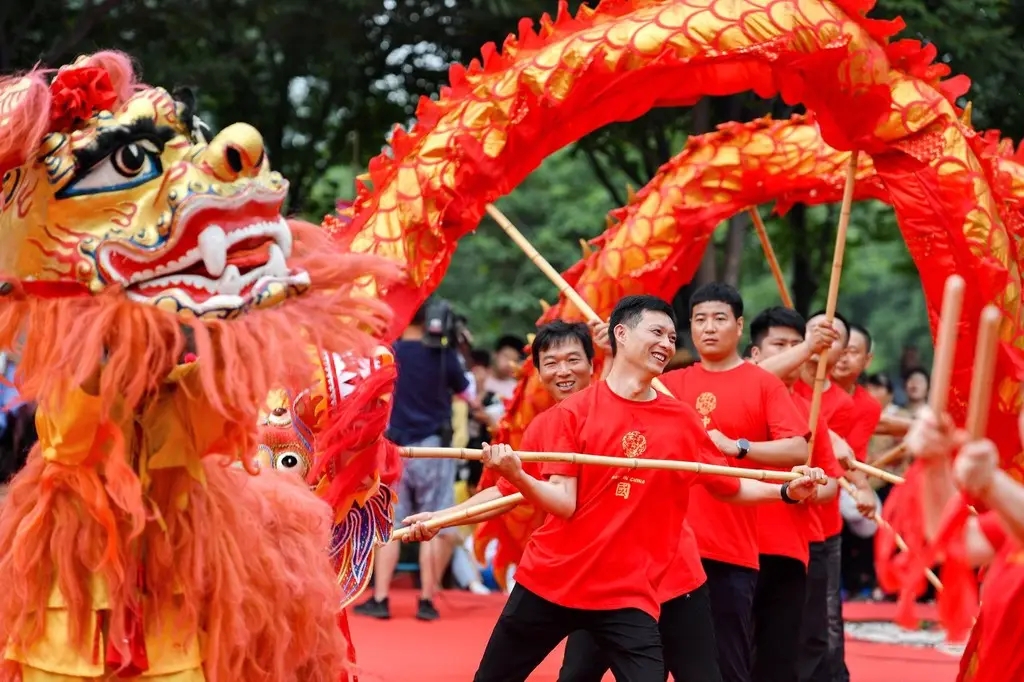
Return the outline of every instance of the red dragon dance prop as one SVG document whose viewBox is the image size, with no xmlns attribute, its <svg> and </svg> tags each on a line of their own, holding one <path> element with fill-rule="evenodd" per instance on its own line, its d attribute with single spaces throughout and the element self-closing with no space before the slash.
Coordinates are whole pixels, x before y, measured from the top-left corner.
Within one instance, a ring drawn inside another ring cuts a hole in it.
<svg viewBox="0 0 1024 682">
<path fill-rule="evenodd" d="M 1024 365 L 1016 221 L 1003 221 L 1007 203 L 992 190 L 1019 177 L 1002 175 L 997 163 L 990 163 L 992 140 L 978 135 L 963 121 L 954 102 L 970 85 L 964 77 L 948 78 L 948 67 L 933 63 L 937 50 L 914 41 L 887 42 L 903 24 L 866 19 L 871 0 L 802 3 L 789 0 L 753 0 L 740 6 L 730 2 L 609 0 L 570 17 L 563 4 L 556 19 L 543 17 L 538 30 L 524 20 L 518 37 L 507 38 L 501 50 L 486 45 L 481 61 L 452 68 L 450 84 L 437 101 L 423 100 L 411 131 L 395 130 L 390 151 L 375 158 L 344 225 L 335 225 L 340 238 L 355 251 L 384 255 L 406 267 L 405 280 L 395 285 L 374 284 L 375 291 L 396 310 L 393 337 L 443 276 L 459 238 L 477 227 L 486 204 L 507 193 L 552 152 L 609 123 L 632 119 L 653 107 L 690 105 L 704 95 L 726 95 L 748 90 L 808 106 L 823 141 L 837 151 L 860 150 L 870 157 L 875 173 L 860 196 L 875 196 L 891 203 L 921 278 L 931 320 L 936 321 L 945 278 L 958 273 L 968 282 L 950 400 L 953 416 L 963 419 L 980 309 L 994 300 L 1004 314 L 996 395 L 989 423 L 1009 466 L 1021 455 L 1014 428 Z M 623 244 L 637 244 L 631 257 L 620 252 L 616 271 L 649 268 L 653 291 L 667 292 L 686 281 L 716 223 L 741 209 L 772 197 L 748 191 L 745 181 L 735 194 L 711 183 L 705 193 L 708 206 L 676 209 L 652 190 L 643 196 L 685 227 L 683 254 L 648 252 L 655 231 L 645 212 L 619 223 Z M 585 290 L 588 275 L 586 266 L 573 273 L 575 285 Z M 617 257 L 610 237 L 602 246 L 611 262 Z M 784 181 L 779 179 L 775 190 L 784 205 Z M 803 177 L 798 166 L 779 174 Z M 602 299 L 591 299 L 601 314 Z"/>
</svg>

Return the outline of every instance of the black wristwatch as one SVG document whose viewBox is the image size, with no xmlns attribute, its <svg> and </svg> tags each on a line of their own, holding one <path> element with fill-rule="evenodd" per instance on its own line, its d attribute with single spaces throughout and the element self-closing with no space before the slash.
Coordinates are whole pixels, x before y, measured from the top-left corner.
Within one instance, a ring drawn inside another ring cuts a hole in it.
<svg viewBox="0 0 1024 682">
<path fill-rule="evenodd" d="M 789 496 L 788 492 L 789 482 L 787 482 L 782 484 L 780 491 L 780 495 L 783 502 L 787 504 L 800 504 L 800 501 L 794 499 Z"/>
<path fill-rule="evenodd" d="M 749 440 L 741 438 L 736 441 L 738 452 L 736 456 L 737 459 L 741 459 L 745 458 L 748 454 L 751 446 Z"/>
</svg>

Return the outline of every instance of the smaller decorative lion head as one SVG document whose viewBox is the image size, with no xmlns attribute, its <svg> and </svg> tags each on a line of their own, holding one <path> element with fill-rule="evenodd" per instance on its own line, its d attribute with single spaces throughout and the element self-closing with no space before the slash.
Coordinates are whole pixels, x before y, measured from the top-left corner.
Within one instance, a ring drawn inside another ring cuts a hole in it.
<svg viewBox="0 0 1024 682">
<path fill-rule="evenodd" d="M 287 407 L 280 406 L 273 409 L 260 426 L 260 444 L 257 451 L 256 462 L 262 468 L 271 468 L 295 473 L 304 479 L 309 473 L 312 462 L 312 454 L 308 444 L 298 435 Z"/>
</svg>

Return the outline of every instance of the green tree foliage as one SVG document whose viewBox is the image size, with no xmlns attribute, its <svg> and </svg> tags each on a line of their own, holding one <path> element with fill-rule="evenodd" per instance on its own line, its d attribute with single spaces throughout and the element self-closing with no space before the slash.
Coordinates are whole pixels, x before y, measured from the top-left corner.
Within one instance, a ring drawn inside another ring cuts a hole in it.
<svg viewBox="0 0 1024 682">
<path fill-rule="evenodd" d="M 492 220 L 486 217 L 477 230 L 461 241 L 439 295 L 450 298 L 470 320 L 471 328 L 481 342 L 491 342 L 503 333 L 531 331 L 542 310 L 539 301 L 557 302 L 558 293 L 554 286 Z M 578 261 L 582 255 L 579 241 L 592 239 L 603 231 L 607 212 L 616 207 L 586 163 L 563 151 L 551 156 L 512 194 L 496 204 L 555 268 L 562 271 Z"/>
<path fill-rule="evenodd" d="M 385 146 L 390 127 L 411 122 L 420 95 L 435 95 L 447 79 L 447 65 L 476 58 L 482 45 L 518 31 L 519 18 L 556 10 L 552 0 L 330 0 L 314 4 L 289 0 L 13 0 L 0 3 L 0 71 L 7 73 L 41 63 L 53 67 L 96 49 L 115 48 L 134 55 L 147 82 L 169 86 L 191 85 L 199 89 L 201 114 L 216 127 L 244 119 L 262 130 L 272 163 L 291 180 L 290 208 L 317 220 L 340 198 L 352 197 L 354 174 Z M 608 210 L 625 202 L 625 184 L 641 187 L 683 145 L 688 135 L 707 132 L 720 122 L 791 113 L 779 100 L 761 101 L 749 94 L 703 99 L 692 108 L 662 110 L 598 131 L 548 161 L 500 205 L 556 267 L 564 268 L 579 258 L 578 239 L 598 235 Z M 1024 4 L 1002 0 L 879 0 L 872 16 L 903 16 L 909 27 L 900 35 L 935 43 L 954 72 L 970 75 L 977 127 L 997 127 L 1017 139 L 1024 133 L 1024 106 L 1021 102 Z M 918 286 L 889 209 L 867 204 L 855 206 L 840 306 L 876 329 L 884 357 L 890 362 L 906 339 L 919 342 L 926 334 Z M 491 338 L 503 329 L 527 329 L 539 313 L 538 298 L 556 299 L 554 290 L 494 224 L 486 220 L 460 247 L 441 293 L 455 299 L 469 313 L 480 336 Z M 823 303 L 834 239 L 836 208 L 795 208 L 788 216 L 768 223 L 799 309 L 804 312 Z M 741 215 L 720 229 L 697 280 L 724 279 L 741 284 L 753 309 L 772 300 L 774 286 L 747 220 Z M 688 289 L 675 302 L 682 309 Z"/>
</svg>

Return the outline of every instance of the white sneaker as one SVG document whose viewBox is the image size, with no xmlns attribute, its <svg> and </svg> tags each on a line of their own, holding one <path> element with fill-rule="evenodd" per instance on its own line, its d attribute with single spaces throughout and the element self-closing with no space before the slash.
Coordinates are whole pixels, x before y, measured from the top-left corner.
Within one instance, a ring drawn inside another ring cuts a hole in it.
<svg viewBox="0 0 1024 682">
<path fill-rule="evenodd" d="M 472 594 L 481 595 L 487 595 L 491 594 L 491 591 L 479 581 L 475 581 L 469 585 L 468 589 Z"/>
</svg>

